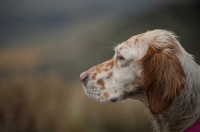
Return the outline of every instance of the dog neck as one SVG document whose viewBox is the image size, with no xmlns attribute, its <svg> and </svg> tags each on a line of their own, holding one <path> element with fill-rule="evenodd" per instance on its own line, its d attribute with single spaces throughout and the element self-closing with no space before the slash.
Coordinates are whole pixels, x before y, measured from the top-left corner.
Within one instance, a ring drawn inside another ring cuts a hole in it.
<svg viewBox="0 0 200 132">
<path fill-rule="evenodd" d="M 181 62 L 186 79 L 186 83 L 184 87 L 177 97 L 175 98 L 173 102 L 169 107 L 159 114 L 152 114 L 149 108 L 148 99 L 146 95 L 145 91 L 142 90 L 135 92 L 131 96 L 132 99 L 138 99 L 144 103 L 145 105 L 149 110 L 150 116 L 152 120 L 151 120 L 154 131 L 159 132 L 175 132 L 179 131 L 182 132 L 194 125 L 199 119 L 200 121 L 200 102 L 199 104 L 200 96 L 200 67 L 190 58 L 183 58 Z M 200 124 L 199 122 L 198 125 Z"/>
<path fill-rule="evenodd" d="M 186 69 L 183 69 L 185 73 L 187 81 L 187 83 L 181 93 L 175 99 L 169 108 L 168 108 L 160 114 L 156 115 L 152 114 L 152 117 L 154 121 L 153 124 L 154 125 L 156 130 L 154 131 L 163 132 L 171 132 L 184 131 L 192 126 L 193 129 L 193 124 L 197 123 L 198 128 L 200 128 L 200 122 L 197 120 L 200 120 L 200 102 L 199 104 L 200 96 L 200 68 L 193 60 L 189 60 L 192 62 L 183 62 L 183 67 Z"/>
</svg>

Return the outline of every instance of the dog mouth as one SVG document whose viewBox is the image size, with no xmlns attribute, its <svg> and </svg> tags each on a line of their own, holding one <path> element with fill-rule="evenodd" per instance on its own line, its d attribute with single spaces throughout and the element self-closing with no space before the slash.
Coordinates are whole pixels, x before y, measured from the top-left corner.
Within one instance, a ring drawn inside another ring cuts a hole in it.
<svg viewBox="0 0 200 132">
<path fill-rule="evenodd" d="M 110 102 L 118 102 L 119 98 L 112 98 L 111 97 Z"/>
<path fill-rule="evenodd" d="M 82 81 L 82 86 L 84 90 L 84 91 L 87 96 L 95 101 L 99 102 L 98 97 L 101 93 L 100 91 L 94 91 L 90 89 L 87 83 L 83 82 Z"/>
<path fill-rule="evenodd" d="M 123 89 L 114 90 L 104 89 L 102 91 L 102 87 L 98 85 L 95 85 L 95 83 L 91 81 L 90 81 L 89 77 L 90 76 L 86 77 L 82 80 L 81 79 L 82 86 L 84 90 L 84 91 L 88 97 L 97 102 L 119 102 L 128 98 L 130 98 L 135 95 L 136 91 L 137 91 L 136 89 L 127 91 Z"/>
<path fill-rule="evenodd" d="M 94 87 L 93 85 L 87 82 L 89 80 L 85 80 L 83 81 L 82 82 L 82 86 L 84 90 L 84 91 L 88 97 L 97 102 L 113 102 L 113 103 L 122 101 L 123 100 L 127 100 L 125 99 L 133 97 L 137 92 L 138 94 L 138 91 L 137 90 L 127 91 L 127 92 L 120 90 L 117 92 L 105 90 L 100 90 L 92 88 L 93 87 Z"/>
<path fill-rule="evenodd" d="M 105 91 L 101 91 L 97 90 L 98 91 L 90 90 L 90 88 L 85 86 L 82 84 L 84 91 L 88 97 L 97 102 L 103 103 L 104 102 L 113 102 L 113 103 L 122 101 L 123 99 L 124 101 L 123 95 L 119 94 L 115 94 L 111 92 L 111 93 Z"/>
</svg>

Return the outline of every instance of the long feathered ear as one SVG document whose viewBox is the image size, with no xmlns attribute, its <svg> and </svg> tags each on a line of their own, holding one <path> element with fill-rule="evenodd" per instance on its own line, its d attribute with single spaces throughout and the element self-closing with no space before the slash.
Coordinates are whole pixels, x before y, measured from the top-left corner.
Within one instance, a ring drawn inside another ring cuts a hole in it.
<svg viewBox="0 0 200 132">
<path fill-rule="evenodd" d="M 149 106 L 150 109 L 153 114 L 158 114 L 165 110 L 165 109 L 169 107 L 175 98 L 180 92 L 183 87 L 184 89 L 185 79 L 185 75 L 179 60 L 178 59 L 175 55 L 176 54 L 164 52 L 162 49 L 158 49 L 150 47 L 145 55 L 142 60 L 143 73 L 144 77 L 144 86 L 148 100 Z"/>
</svg>

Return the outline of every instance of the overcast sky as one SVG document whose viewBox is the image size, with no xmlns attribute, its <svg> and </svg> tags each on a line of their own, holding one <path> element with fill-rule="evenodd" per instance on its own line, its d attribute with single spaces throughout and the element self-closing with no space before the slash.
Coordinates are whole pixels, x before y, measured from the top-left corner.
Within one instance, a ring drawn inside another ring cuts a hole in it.
<svg viewBox="0 0 200 132">
<path fill-rule="evenodd" d="M 66 25 L 70 25 L 70 26 L 82 23 L 82 21 L 91 21 L 99 17 L 110 16 L 108 17 L 122 18 L 127 16 L 125 15 L 138 15 L 145 11 L 161 8 L 175 2 L 186 1 L 188 0 L 151 0 L 153 1 L 147 0 L 125 0 L 127 1 L 119 0 L 97 0 L 99 1 L 91 0 L 12 0 L 14 1 L 8 0 L 1 0 L 0 5 L 0 39 L 1 45 L 7 40 L 11 39 L 17 35 L 22 35 L 36 30 L 39 32 L 40 28 L 42 30 L 46 28 L 54 28 L 62 24 Z"/>
</svg>

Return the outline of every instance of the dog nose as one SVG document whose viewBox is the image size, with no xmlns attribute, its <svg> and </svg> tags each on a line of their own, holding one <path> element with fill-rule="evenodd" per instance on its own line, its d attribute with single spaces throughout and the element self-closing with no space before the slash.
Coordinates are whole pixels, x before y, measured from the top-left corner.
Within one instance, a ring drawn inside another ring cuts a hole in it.
<svg viewBox="0 0 200 132">
<path fill-rule="evenodd" d="M 88 76 L 88 72 L 86 70 L 84 73 L 83 71 L 80 75 L 81 82 L 82 81 L 84 81 Z"/>
</svg>

